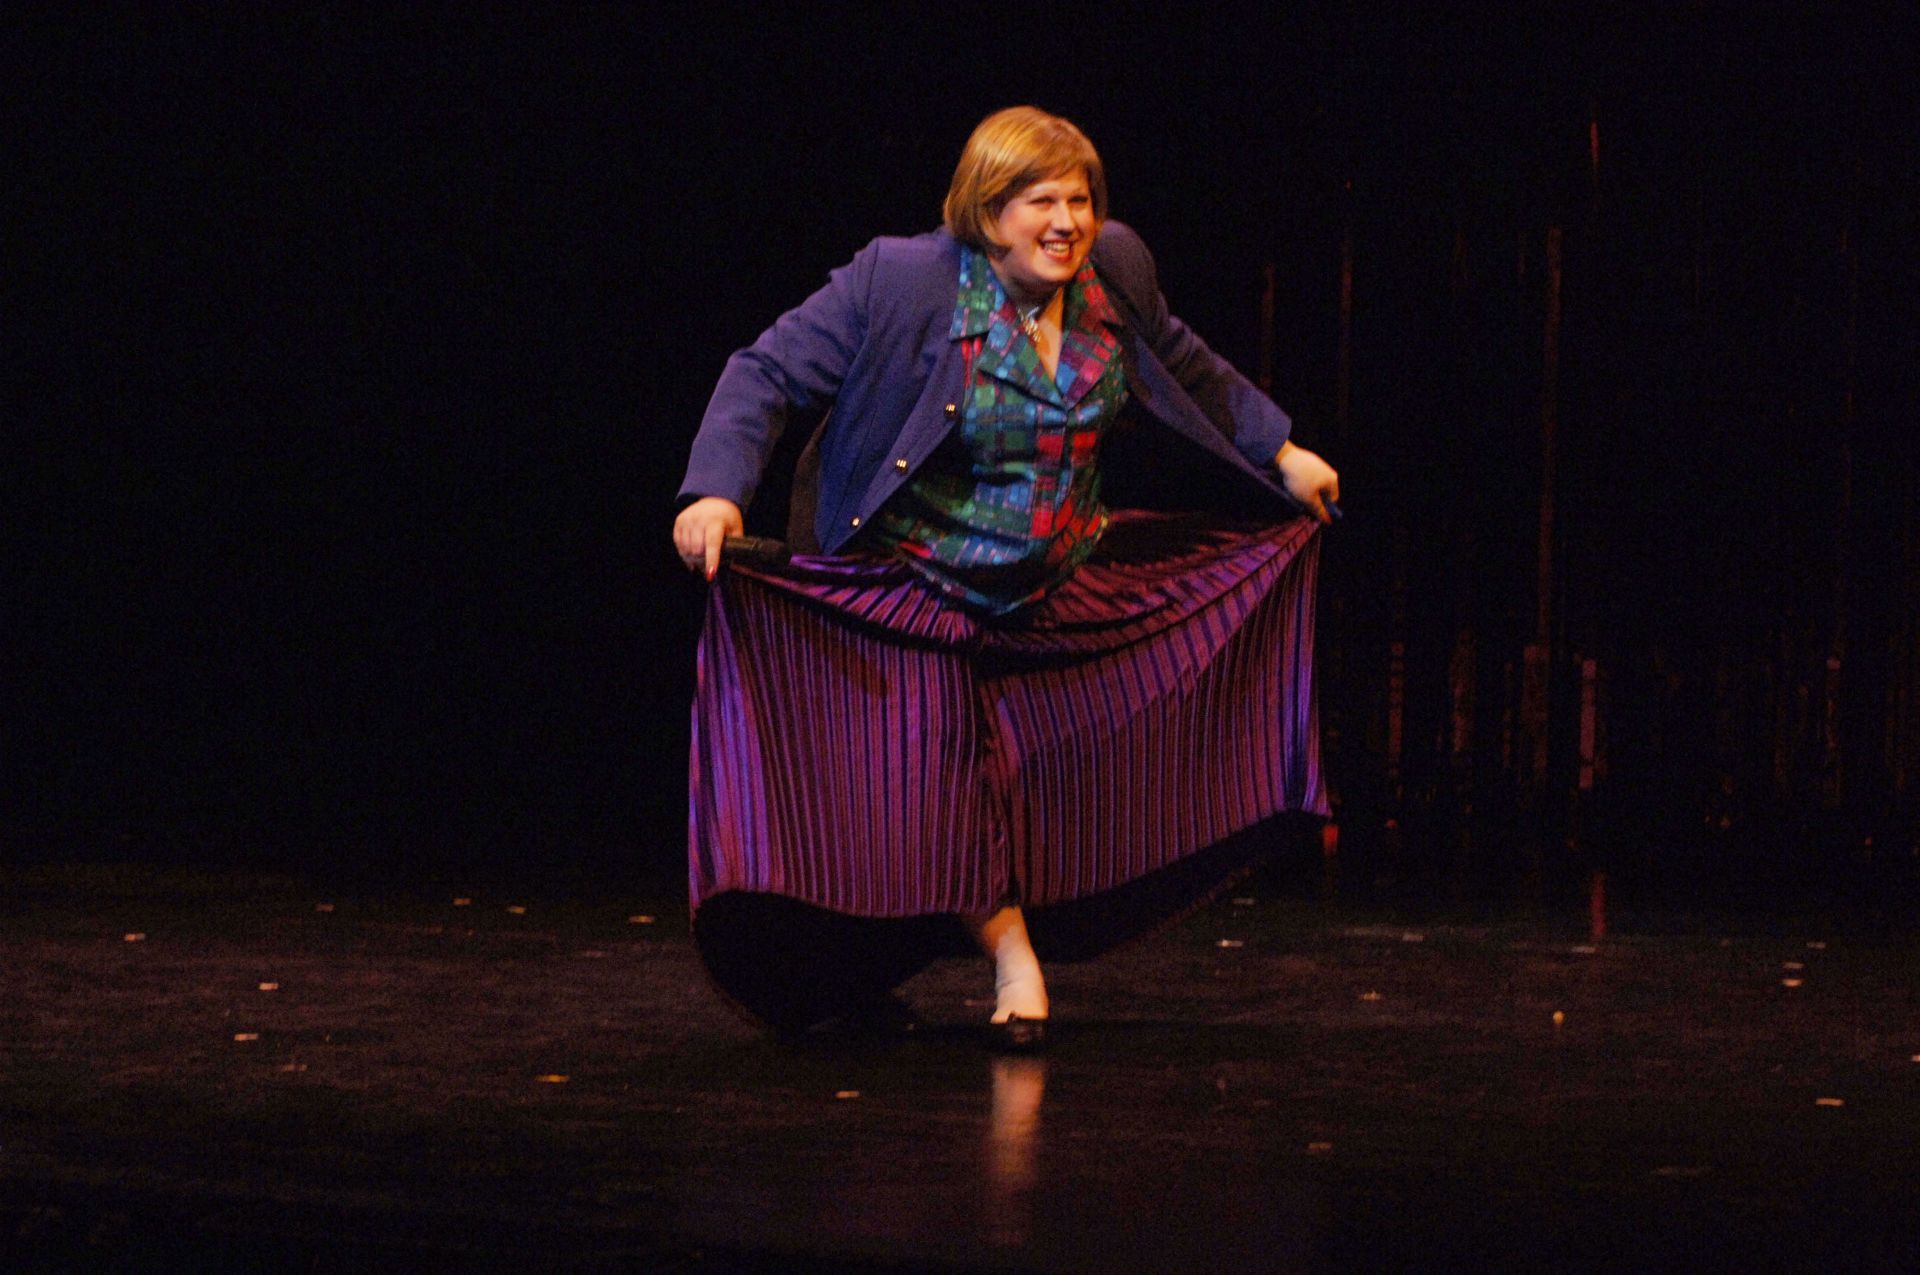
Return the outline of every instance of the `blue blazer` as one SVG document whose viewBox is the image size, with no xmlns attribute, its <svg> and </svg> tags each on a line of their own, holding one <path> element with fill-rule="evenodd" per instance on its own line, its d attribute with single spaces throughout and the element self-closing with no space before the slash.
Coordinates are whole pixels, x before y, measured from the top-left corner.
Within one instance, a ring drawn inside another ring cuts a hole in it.
<svg viewBox="0 0 1920 1275">
<path fill-rule="evenodd" d="M 839 550 L 934 451 L 955 426 L 966 373 L 959 342 L 949 337 L 963 246 L 942 229 L 912 238 L 877 238 L 831 275 L 827 284 L 728 360 L 695 439 L 680 497 L 722 496 L 746 509 L 790 413 L 830 410 L 807 450 L 795 496 L 796 511 L 812 508 L 812 541 L 828 554 Z M 1298 512 L 1279 486 L 1272 460 L 1291 432 L 1290 418 L 1172 314 L 1160 292 L 1153 258 L 1135 231 L 1110 219 L 1100 233 L 1090 257 L 1122 318 L 1122 352 L 1132 406 L 1163 428 L 1165 445 L 1195 449 L 1265 490 L 1277 515 Z"/>
</svg>

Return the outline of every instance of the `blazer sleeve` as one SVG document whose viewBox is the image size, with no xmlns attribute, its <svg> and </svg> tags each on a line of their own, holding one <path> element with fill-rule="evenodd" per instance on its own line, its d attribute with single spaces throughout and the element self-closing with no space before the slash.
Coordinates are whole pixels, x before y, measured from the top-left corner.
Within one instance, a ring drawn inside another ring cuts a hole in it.
<svg viewBox="0 0 1920 1275">
<path fill-rule="evenodd" d="M 1109 222 L 1100 242 L 1149 348 L 1212 422 L 1253 466 L 1268 467 L 1291 434 L 1291 418 L 1170 311 L 1158 285 L 1157 266 L 1144 241 L 1128 227 Z"/>
<path fill-rule="evenodd" d="M 790 413 L 818 411 L 834 399 L 866 336 L 869 300 L 878 242 L 865 247 L 850 263 L 831 272 L 828 284 L 781 317 L 750 346 L 735 353 L 726 364 L 698 429 L 679 496 L 682 502 L 703 496 L 721 496 L 745 509 L 752 501 L 769 455 L 785 427 Z"/>
</svg>

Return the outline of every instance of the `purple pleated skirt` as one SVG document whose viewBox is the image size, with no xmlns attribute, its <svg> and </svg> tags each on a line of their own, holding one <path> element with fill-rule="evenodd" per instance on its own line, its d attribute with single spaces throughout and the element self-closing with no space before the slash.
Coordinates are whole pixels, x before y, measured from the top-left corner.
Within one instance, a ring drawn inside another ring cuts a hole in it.
<svg viewBox="0 0 1920 1275">
<path fill-rule="evenodd" d="M 905 562 L 871 557 L 796 557 L 783 567 L 731 564 L 712 586 L 700 649 L 691 764 L 690 889 L 698 944 L 720 986 L 762 1017 L 792 1025 L 833 1011 L 819 997 L 850 985 L 835 963 L 857 964 L 875 986 L 889 985 L 956 941 L 937 919 L 1021 902 L 1044 956 L 1049 915 L 1078 919 L 1075 949 L 1091 951 L 1125 938 L 1233 867 L 1216 850 L 1244 830 L 1281 811 L 1325 814 L 1311 673 L 1317 526 L 1309 519 L 1251 528 L 1196 516 L 1118 512 L 1094 556 L 1048 599 L 1004 621 L 981 617 L 946 601 Z"/>
</svg>

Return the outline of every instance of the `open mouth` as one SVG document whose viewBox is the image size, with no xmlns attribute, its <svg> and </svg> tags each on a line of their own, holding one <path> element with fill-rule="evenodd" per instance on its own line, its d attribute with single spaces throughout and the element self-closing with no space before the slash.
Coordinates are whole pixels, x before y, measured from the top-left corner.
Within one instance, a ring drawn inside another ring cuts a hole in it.
<svg viewBox="0 0 1920 1275">
<path fill-rule="evenodd" d="M 1044 241 L 1039 245 L 1042 252 L 1052 259 L 1063 262 L 1071 259 L 1074 245 L 1068 241 Z"/>
</svg>

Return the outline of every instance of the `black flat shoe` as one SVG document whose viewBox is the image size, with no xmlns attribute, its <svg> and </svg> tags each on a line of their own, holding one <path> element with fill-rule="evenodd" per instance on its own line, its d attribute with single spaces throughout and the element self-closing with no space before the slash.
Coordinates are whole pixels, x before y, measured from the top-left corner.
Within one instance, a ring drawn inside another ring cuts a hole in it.
<svg viewBox="0 0 1920 1275">
<path fill-rule="evenodd" d="M 989 1024 L 989 1044 L 996 1052 L 1011 1053 L 1035 1053 L 1044 1050 L 1047 1020 L 1013 1015 L 1003 1022 Z"/>
</svg>

